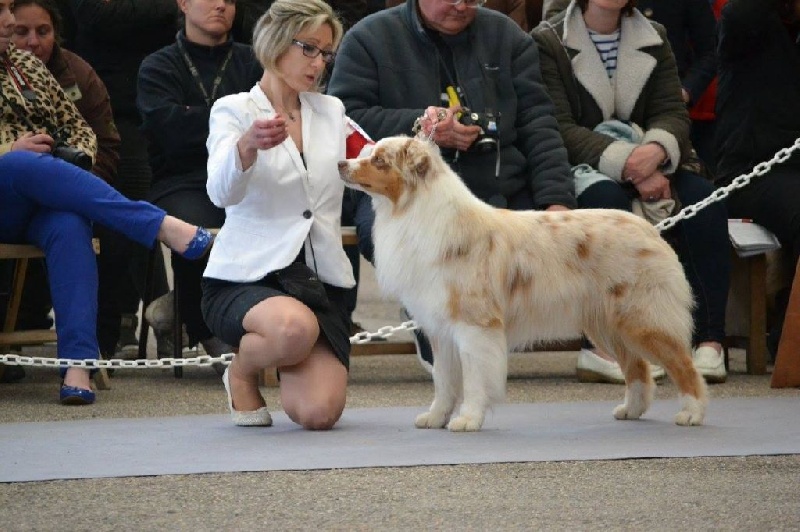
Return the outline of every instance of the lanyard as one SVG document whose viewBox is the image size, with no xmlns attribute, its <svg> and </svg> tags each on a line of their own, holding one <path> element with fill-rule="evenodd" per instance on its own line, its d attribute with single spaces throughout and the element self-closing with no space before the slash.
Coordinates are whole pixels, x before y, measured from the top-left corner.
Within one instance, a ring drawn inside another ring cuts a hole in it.
<svg viewBox="0 0 800 532">
<path fill-rule="evenodd" d="M 30 102 L 38 100 L 38 98 L 35 92 L 31 87 L 23 73 L 19 70 L 15 64 L 11 62 L 7 54 L 3 54 L 2 60 L 5 67 L 15 85 L 25 100 Z"/>
<path fill-rule="evenodd" d="M 179 34 L 176 38 L 176 42 L 183 56 L 184 61 L 189 69 L 191 74 L 202 93 L 208 107 L 210 107 L 215 100 L 218 89 L 222 81 L 222 78 L 232 56 L 233 45 L 229 50 L 224 60 L 217 73 L 212 85 L 210 97 L 204 85 L 197 69 L 182 43 Z"/>
</svg>

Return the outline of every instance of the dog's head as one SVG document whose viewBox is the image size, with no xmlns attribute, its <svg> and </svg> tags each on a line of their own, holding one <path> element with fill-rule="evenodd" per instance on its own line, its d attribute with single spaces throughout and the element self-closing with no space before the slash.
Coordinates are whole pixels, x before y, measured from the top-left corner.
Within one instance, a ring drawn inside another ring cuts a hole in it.
<svg viewBox="0 0 800 532">
<path fill-rule="evenodd" d="M 404 136 L 386 137 L 376 143 L 368 155 L 360 158 L 338 162 L 340 176 L 349 187 L 364 191 L 375 197 L 385 197 L 395 205 L 402 203 L 416 189 L 434 176 L 433 168 L 439 158 L 436 146 L 429 142 Z"/>
</svg>

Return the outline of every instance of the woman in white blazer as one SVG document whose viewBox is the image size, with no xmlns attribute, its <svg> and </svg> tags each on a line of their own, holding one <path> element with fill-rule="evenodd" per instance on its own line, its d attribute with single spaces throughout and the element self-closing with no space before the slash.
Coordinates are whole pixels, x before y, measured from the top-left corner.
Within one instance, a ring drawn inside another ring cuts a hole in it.
<svg viewBox="0 0 800 532">
<path fill-rule="evenodd" d="M 345 289 L 355 285 L 350 263 L 341 245 L 340 215 L 344 186 L 338 175 L 337 162 L 344 159 L 348 122 L 341 101 L 317 92 L 326 64 L 333 60 L 343 29 L 332 9 L 321 0 L 277 0 L 257 23 L 254 33 L 254 52 L 265 70 L 262 79 L 248 92 L 220 98 L 211 110 L 207 191 L 214 204 L 226 209 L 226 220 L 214 244 L 203 280 L 203 315 L 213 334 L 239 349 L 223 377 L 233 421 L 238 425 L 271 425 L 271 419 L 258 388 L 258 373 L 265 368 L 279 369 L 281 402 L 289 418 L 307 429 L 330 429 L 344 410 L 350 346 L 348 320 L 343 298 Z M 320 297 L 308 297 L 280 284 L 286 268 L 302 262 L 321 279 L 324 290 Z"/>
</svg>

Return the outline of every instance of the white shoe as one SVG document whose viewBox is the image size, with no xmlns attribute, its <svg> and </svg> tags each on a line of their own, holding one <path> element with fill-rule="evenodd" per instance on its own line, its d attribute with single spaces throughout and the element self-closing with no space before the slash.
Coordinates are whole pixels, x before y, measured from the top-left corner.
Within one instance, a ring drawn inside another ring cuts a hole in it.
<svg viewBox="0 0 800 532">
<path fill-rule="evenodd" d="M 254 411 L 238 411 L 233 408 L 232 399 L 230 389 L 229 372 L 227 367 L 223 374 L 222 378 L 227 395 L 229 408 L 233 423 L 238 426 L 265 426 L 267 427 L 272 425 L 272 419 L 266 406 L 260 408 Z"/>
<path fill-rule="evenodd" d="M 168 331 L 172 330 L 174 322 L 174 291 L 169 291 L 168 293 L 152 301 L 146 308 L 144 314 L 147 321 L 154 330 L 159 331 Z"/>
<path fill-rule="evenodd" d="M 625 384 L 624 375 L 619 365 L 616 361 L 610 361 L 605 359 L 588 349 L 582 348 L 578 357 L 576 372 L 577 376 L 579 382 L 590 383 L 600 383 Z M 650 364 L 651 374 L 654 380 L 665 378 L 665 371 L 661 366 Z"/>
<path fill-rule="evenodd" d="M 709 346 L 701 346 L 693 350 L 693 362 L 695 367 L 708 383 L 724 383 L 727 378 L 723 355 L 713 347 Z"/>
</svg>

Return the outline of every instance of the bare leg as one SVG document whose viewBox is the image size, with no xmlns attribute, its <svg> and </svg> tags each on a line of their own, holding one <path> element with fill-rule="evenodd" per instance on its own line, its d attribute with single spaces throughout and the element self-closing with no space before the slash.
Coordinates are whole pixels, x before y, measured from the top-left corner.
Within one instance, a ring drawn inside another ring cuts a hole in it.
<svg viewBox="0 0 800 532">
<path fill-rule="evenodd" d="M 280 367 L 280 382 L 281 402 L 286 413 L 294 422 L 309 430 L 327 430 L 333 427 L 340 417 L 344 409 L 346 401 L 346 390 L 348 375 L 346 368 L 336 357 L 327 341 L 320 339 L 314 346 L 307 358 L 297 365 Z"/>
</svg>

